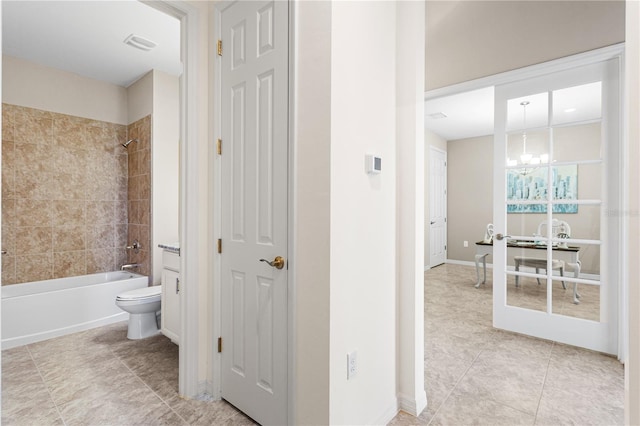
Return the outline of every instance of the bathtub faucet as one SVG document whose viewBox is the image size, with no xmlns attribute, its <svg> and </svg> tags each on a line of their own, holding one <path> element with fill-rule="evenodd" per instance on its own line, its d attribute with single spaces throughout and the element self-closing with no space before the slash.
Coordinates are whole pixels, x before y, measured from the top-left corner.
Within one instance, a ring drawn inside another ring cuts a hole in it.
<svg viewBox="0 0 640 426">
<path fill-rule="evenodd" d="M 137 263 L 132 263 L 134 264 L 123 264 L 121 267 L 121 271 L 123 271 L 127 269 L 137 268 L 141 265 Z"/>
</svg>

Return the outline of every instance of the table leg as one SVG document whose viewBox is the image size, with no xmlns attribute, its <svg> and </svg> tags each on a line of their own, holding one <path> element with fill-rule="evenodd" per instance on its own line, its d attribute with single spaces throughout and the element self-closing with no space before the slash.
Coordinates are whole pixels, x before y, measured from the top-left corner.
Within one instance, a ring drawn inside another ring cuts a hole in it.
<svg viewBox="0 0 640 426">
<path fill-rule="evenodd" d="M 575 304 L 579 304 L 580 302 L 579 298 L 582 296 L 578 293 L 578 283 L 573 283 L 573 303 Z M 576 263 L 570 263 L 569 265 L 573 268 L 574 272 L 574 278 L 579 278 L 581 267 L 581 262 L 579 261 Z"/>
<path fill-rule="evenodd" d="M 475 257 L 475 261 L 477 278 L 477 282 L 475 286 L 475 288 L 479 288 L 480 284 L 482 283 L 486 283 L 486 258 L 488 254 L 476 254 Z M 480 279 L 480 273 L 479 269 L 480 267 L 479 263 L 482 258 L 483 266 L 483 276 L 484 280 L 482 282 Z"/>
</svg>

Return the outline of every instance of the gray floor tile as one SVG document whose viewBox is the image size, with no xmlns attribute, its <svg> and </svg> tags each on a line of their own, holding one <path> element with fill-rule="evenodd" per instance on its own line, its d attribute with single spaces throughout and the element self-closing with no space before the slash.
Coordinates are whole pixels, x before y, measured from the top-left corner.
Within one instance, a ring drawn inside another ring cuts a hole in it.
<svg viewBox="0 0 640 426">
<path fill-rule="evenodd" d="M 487 276 L 487 283 L 475 290 L 476 277 L 474 268 L 460 265 L 445 264 L 425 272 L 425 383 L 429 406 L 417 418 L 401 412 L 392 420 L 391 425 L 443 424 L 452 425 L 532 425 L 593 424 L 608 425 L 623 424 L 624 373 L 622 365 L 614 358 L 595 352 L 503 331 L 492 329 L 492 276 Z M 581 318 L 597 319 L 598 294 L 585 286 L 581 305 L 573 305 L 572 287 L 564 291 L 557 282 L 553 290 L 553 311 Z M 523 279 L 522 286 L 516 289 L 513 282 L 509 287 L 510 303 L 546 309 L 546 285 L 537 285 L 535 280 Z"/>
</svg>

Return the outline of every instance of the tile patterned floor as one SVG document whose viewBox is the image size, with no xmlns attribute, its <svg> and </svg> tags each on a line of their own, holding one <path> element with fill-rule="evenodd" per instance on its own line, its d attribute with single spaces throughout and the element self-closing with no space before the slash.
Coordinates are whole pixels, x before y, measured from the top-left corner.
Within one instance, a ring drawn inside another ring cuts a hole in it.
<svg viewBox="0 0 640 426">
<path fill-rule="evenodd" d="M 458 265 L 442 265 L 425 273 L 425 377 L 429 405 L 418 419 L 401 412 L 390 424 L 395 426 L 416 425 L 563 425 L 614 425 L 623 423 L 624 378 L 622 365 L 613 358 L 589 351 L 496 330 L 491 327 L 492 309 L 492 286 L 490 280 L 480 289 L 474 289 L 475 273 L 474 268 Z M 162 335 L 136 342 L 126 339 L 126 322 L 4 351 L 2 355 L 2 425 L 253 425 L 252 421 L 226 402 L 184 400 L 177 396 L 178 348 Z M 553 290 L 559 309 L 575 310 L 580 317 L 589 316 L 588 290 L 583 292 L 583 303 L 577 306 L 571 304 L 570 294 Z M 531 304 L 544 286 L 538 287 L 534 281 L 523 281 L 522 291 L 508 290 L 519 303 Z"/>
<path fill-rule="evenodd" d="M 225 401 L 199 401 L 182 399 L 177 395 L 178 373 L 178 347 L 161 335 L 138 341 L 126 340 L 126 322 L 3 351 L 2 356 L 2 424 L 6 426 L 15 425 L 210 425 L 251 425 L 256 424 Z"/>
<path fill-rule="evenodd" d="M 394 426 L 419 425 L 620 425 L 624 422 L 624 374 L 622 365 L 614 358 L 590 351 L 492 329 L 492 285 L 490 276 L 483 287 L 475 290 L 475 268 L 465 266 L 446 264 L 425 272 L 425 378 L 429 407 L 417 418 L 401 412 L 389 423 Z M 568 314 L 587 319 L 597 307 L 593 300 L 598 295 L 585 286 L 581 286 L 582 301 L 580 305 L 572 305 L 571 286 L 564 292 L 554 287 L 554 305 Z M 545 286 L 537 286 L 535 280 L 524 281 L 520 291 L 510 286 L 507 292 L 520 304 L 533 306 Z"/>
</svg>

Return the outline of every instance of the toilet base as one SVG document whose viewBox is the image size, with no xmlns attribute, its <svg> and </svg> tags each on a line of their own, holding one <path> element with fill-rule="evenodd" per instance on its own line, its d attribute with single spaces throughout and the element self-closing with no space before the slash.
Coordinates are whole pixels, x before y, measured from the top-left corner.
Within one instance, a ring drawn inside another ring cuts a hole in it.
<svg viewBox="0 0 640 426">
<path fill-rule="evenodd" d="M 160 331 L 158 327 L 156 316 L 156 312 L 149 312 L 145 313 L 137 314 L 130 313 L 129 318 L 127 338 L 133 340 L 143 339 L 144 338 L 153 336 L 159 333 Z"/>
</svg>

